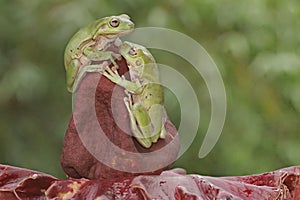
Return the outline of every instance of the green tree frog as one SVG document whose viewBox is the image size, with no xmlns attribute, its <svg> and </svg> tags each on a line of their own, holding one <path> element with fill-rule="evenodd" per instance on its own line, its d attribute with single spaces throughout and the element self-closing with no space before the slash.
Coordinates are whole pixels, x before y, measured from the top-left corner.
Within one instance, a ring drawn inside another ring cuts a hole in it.
<svg viewBox="0 0 300 200">
<path fill-rule="evenodd" d="M 148 148 L 160 138 L 165 138 L 166 132 L 164 124 L 164 96 L 163 87 L 160 83 L 158 68 L 153 57 L 149 51 L 143 46 L 127 42 L 124 42 L 120 48 L 120 54 L 126 59 L 128 66 L 131 80 L 126 80 L 124 76 L 121 77 L 118 73 L 116 69 L 114 70 L 107 67 L 103 73 L 104 77 L 105 76 L 113 82 L 125 88 L 125 90 L 128 95 L 129 96 L 124 98 L 124 102 L 129 113 L 130 119 L 131 129 L 135 137 L 140 144 L 146 148 Z"/>
<path fill-rule="evenodd" d="M 115 58 L 121 58 L 121 56 L 111 51 L 107 51 L 107 49 L 110 45 L 114 44 L 119 47 L 122 43 L 118 37 L 128 34 L 133 31 L 134 25 L 129 16 L 125 14 L 117 16 L 112 16 L 99 19 L 93 22 L 82 28 L 71 38 L 66 47 L 64 57 L 64 63 L 66 72 L 66 76 L 67 88 L 69 92 L 74 92 L 76 89 L 78 84 L 83 76 L 87 72 L 100 72 L 105 65 L 110 65 L 105 61 L 109 61 L 115 64 Z M 103 61 L 104 64 L 92 64 L 92 61 Z"/>
</svg>

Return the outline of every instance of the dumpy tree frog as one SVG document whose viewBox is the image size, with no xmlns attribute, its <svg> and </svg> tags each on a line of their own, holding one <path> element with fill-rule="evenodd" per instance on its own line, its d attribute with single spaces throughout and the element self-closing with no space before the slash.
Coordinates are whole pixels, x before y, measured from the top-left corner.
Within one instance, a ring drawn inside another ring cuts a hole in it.
<svg viewBox="0 0 300 200">
<path fill-rule="evenodd" d="M 124 98 L 124 102 L 129 113 L 132 132 L 140 144 L 147 148 L 148 148 L 160 138 L 165 138 L 166 133 L 163 116 L 164 112 L 164 94 L 162 85 L 160 84 L 158 68 L 153 57 L 145 47 L 136 44 L 125 42 L 120 46 L 120 54 L 126 59 L 129 69 L 131 80 L 126 80 L 124 76 L 120 77 L 117 71 L 107 67 L 103 73 L 104 77 L 105 76 L 113 82 L 125 88 L 129 97 Z"/>
<path fill-rule="evenodd" d="M 64 63 L 66 72 L 66 76 L 67 88 L 69 92 L 74 92 L 76 89 L 78 84 L 83 76 L 87 72 L 97 72 L 101 71 L 104 65 L 110 65 L 105 61 L 109 61 L 115 64 L 115 58 L 121 58 L 121 56 L 111 51 L 106 50 L 110 45 L 114 44 L 121 45 L 121 41 L 117 38 L 119 37 L 128 34 L 133 31 L 134 25 L 129 16 L 125 14 L 117 16 L 112 16 L 99 19 L 93 22 L 82 28 L 71 38 L 66 47 L 64 57 Z M 93 65 L 91 61 L 103 61 L 102 65 Z"/>
</svg>

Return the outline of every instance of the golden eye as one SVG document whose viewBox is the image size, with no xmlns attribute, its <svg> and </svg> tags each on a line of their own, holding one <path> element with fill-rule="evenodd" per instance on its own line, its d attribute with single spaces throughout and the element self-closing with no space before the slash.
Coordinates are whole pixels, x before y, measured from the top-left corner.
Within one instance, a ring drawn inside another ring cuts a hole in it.
<svg viewBox="0 0 300 200">
<path fill-rule="evenodd" d="M 120 21 L 118 19 L 114 18 L 113 19 L 112 18 L 110 22 L 109 22 L 112 27 L 118 27 L 120 23 Z"/>
<path fill-rule="evenodd" d="M 133 56 L 137 55 L 137 52 L 135 48 L 131 48 L 129 51 L 129 54 Z"/>
</svg>

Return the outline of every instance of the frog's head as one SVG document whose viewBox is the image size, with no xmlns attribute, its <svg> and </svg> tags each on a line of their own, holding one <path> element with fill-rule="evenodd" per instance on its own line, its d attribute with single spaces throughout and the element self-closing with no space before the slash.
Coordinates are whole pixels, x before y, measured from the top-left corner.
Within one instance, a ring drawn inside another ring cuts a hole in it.
<svg viewBox="0 0 300 200">
<path fill-rule="evenodd" d="M 129 65 L 134 68 L 141 67 L 139 66 L 143 66 L 146 64 L 155 63 L 154 59 L 150 52 L 144 47 L 140 45 L 132 43 L 126 41 L 121 45 L 120 49 L 120 53 L 126 60 L 128 64 Z"/>
<path fill-rule="evenodd" d="M 93 36 L 93 39 L 95 39 L 99 36 L 104 35 L 110 38 L 114 38 L 122 36 L 128 34 L 134 30 L 134 23 L 131 21 L 129 16 L 125 14 L 120 14 L 122 15 L 106 17 L 101 19 L 96 22 L 96 31 Z"/>
</svg>

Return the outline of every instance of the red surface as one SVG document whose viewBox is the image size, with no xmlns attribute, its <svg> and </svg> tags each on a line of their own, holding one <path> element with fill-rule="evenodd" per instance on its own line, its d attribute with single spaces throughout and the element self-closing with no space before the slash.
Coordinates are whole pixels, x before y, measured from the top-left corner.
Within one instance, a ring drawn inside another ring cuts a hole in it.
<svg viewBox="0 0 300 200">
<path fill-rule="evenodd" d="M 45 191 L 51 184 L 57 180 L 57 179 L 49 175 L 39 172 L 29 170 L 25 169 L 2 165 L 0 165 L 0 199 L 6 200 L 15 199 L 45 199 Z"/>
<path fill-rule="evenodd" d="M 187 199 L 224 200 L 276 200 L 300 200 L 300 188 L 300 167 L 290 167 L 267 173 L 247 176 L 225 177 L 215 177 L 196 175 L 186 175 L 177 171 L 165 171 L 160 175 L 144 175 L 124 178 L 101 180 L 78 179 L 60 180 L 43 173 L 10 166 L 0 165 L 0 199 L 4 199 L 8 200 L 15 199 L 33 199 L 37 200 L 48 199 L 63 199 L 67 200 L 72 199 L 117 199 L 122 200 L 137 199 L 156 199 L 160 200 L 171 199 Z"/>
</svg>

